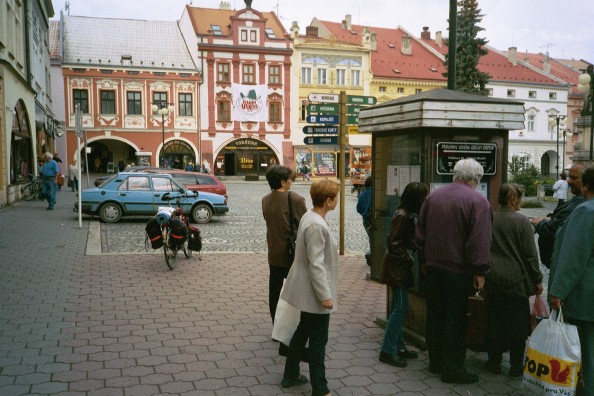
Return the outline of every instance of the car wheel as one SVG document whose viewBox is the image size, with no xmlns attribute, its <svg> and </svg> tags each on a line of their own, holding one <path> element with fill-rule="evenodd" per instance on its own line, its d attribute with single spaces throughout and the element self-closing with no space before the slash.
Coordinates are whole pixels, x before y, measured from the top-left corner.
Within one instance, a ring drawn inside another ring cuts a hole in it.
<svg viewBox="0 0 594 396">
<path fill-rule="evenodd" d="M 99 214 L 102 222 L 109 223 L 117 223 L 121 219 L 122 213 L 122 209 L 118 204 L 109 202 L 101 206 Z"/>
<path fill-rule="evenodd" d="M 192 217 L 196 223 L 203 224 L 210 222 L 212 218 L 213 214 L 212 210 L 207 204 L 201 203 L 196 205 L 192 211 Z"/>
</svg>

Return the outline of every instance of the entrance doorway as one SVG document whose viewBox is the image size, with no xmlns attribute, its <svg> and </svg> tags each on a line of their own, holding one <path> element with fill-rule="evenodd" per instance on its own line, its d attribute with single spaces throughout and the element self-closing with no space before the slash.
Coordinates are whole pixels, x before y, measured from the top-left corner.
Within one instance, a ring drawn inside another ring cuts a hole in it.
<svg viewBox="0 0 594 396">
<path fill-rule="evenodd" d="M 189 164 L 196 165 L 196 159 L 194 150 L 187 142 L 179 140 L 171 140 L 166 143 L 159 157 L 161 161 L 161 155 L 163 156 L 163 168 L 169 168 L 185 170 Z"/>
<path fill-rule="evenodd" d="M 234 141 L 226 145 L 218 154 L 215 161 L 215 175 L 233 176 L 256 175 L 264 175 L 269 166 L 280 163 L 278 158 L 272 148 L 262 141 L 250 138 L 242 138 Z"/>
</svg>

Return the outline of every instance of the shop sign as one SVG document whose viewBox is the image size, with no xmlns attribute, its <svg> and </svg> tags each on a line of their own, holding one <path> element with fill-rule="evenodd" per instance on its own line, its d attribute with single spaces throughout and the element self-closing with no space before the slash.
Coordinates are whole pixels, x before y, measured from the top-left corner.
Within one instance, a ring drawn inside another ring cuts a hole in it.
<svg viewBox="0 0 594 396">
<path fill-rule="evenodd" d="M 458 160 L 469 158 L 473 158 L 483 166 L 484 171 L 484 175 L 496 175 L 496 163 L 497 147 L 495 143 L 456 142 L 439 142 L 437 145 L 437 174 L 442 175 L 453 175 L 454 166 Z"/>
<path fill-rule="evenodd" d="M 240 151 L 253 150 L 267 150 L 270 148 L 266 144 L 260 141 L 254 139 L 248 138 L 244 138 L 242 139 L 238 139 L 230 143 L 223 148 L 226 150 Z"/>
</svg>

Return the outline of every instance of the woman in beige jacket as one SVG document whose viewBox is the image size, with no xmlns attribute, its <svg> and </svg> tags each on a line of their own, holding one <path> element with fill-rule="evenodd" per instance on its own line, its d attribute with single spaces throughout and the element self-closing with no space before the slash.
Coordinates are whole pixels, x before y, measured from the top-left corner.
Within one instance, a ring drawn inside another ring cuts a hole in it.
<svg viewBox="0 0 594 396">
<path fill-rule="evenodd" d="M 340 184 L 328 179 L 323 179 L 313 183 L 310 190 L 313 208 L 302 217 L 297 235 L 295 259 L 285 283 L 281 298 L 301 311 L 300 321 L 291 341 L 281 385 L 285 388 L 305 384 L 309 380 L 299 373 L 299 364 L 307 342 L 309 341 L 309 365 L 313 396 L 330 395 L 325 374 L 325 349 L 328 339 L 330 312 L 336 309 L 336 299 L 338 276 L 338 258 L 337 245 L 331 234 L 330 229 L 325 219 L 327 213 L 337 207 Z"/>
</svg>

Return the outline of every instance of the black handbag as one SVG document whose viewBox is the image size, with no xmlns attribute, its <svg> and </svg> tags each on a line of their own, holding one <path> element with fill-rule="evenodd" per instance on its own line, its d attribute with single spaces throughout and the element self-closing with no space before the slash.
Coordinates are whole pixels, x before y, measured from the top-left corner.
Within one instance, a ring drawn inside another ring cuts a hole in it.
<svg viewBox="0 0 594 396">
<path fill-rule="evenodd" d="M 466 336 L 466 344 L 468 348 L 476 352 L 485 352 L 485 340 L 487 332 L 487 323 L 485 301 L 485 293 L 484 289 L 480 289 L 474 294 L 468 297 Z"/>
<path fill-rule="evenodd" d="M 290 265 L 293 263 L 295 255 L 296 243 L 296 235 L 293 222 L 293 217 L 292 204 L 290 196 L 290 191 L 288 194 L 289 217 L 290 227 L 290 232 L 289 236 L 287 240 L 287 248 L 288 260 Z"/>
</svg>

